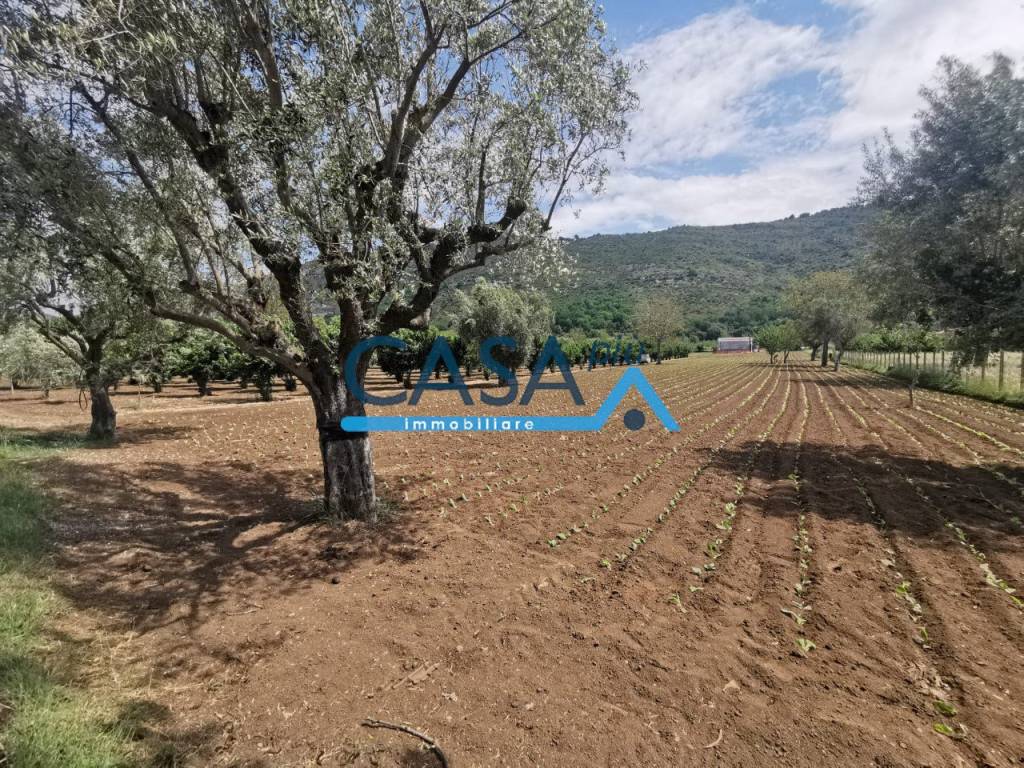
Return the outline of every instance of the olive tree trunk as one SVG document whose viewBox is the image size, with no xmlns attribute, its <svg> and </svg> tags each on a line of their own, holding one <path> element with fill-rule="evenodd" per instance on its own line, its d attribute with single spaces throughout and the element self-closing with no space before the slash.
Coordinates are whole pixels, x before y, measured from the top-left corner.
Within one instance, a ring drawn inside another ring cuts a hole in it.
<svg viewBox="0 0 1024 768">
<path fill-rule="evenodd" d="M 820 364 L 822 368 L 827 367 L 829 363 L 829 340 L 825 339 L 822 343 L 821 354 L 821 359 Z"/>
<path fill-rule="evenodd" d="M 377 502 L 373 472 L 371 442 L 368 434 L 347 432 L 341 429 L 340 422 L 344 416 L 365 416 L 364 404 L 348 390 L 343 379 L 329 369 L 316 374 L 316 385 L 311 391 L 316 417 L 323 468 L 325 513 L 337 519 L 356 519 L 372 523 L 377 521 Z M 365 367 L 359 373 L 360 384 L 365 378 Z"/>
<path fill-rule="evenodd" d="M 209 384 L 209 377 L 203 373 L 193 374 L 193 380 L 197 388 L 199 397 L 204 397 L 210 395 Z"/>
<path fill-rule="evenodd" d="M 113 407 L 107 384 L 101 381 L 93 380 L 89 382 L 91 402 L 91 422 L 88 434 L 91 439 L 112 439 L 116 432 L 116 412 Z"/>
</svg>

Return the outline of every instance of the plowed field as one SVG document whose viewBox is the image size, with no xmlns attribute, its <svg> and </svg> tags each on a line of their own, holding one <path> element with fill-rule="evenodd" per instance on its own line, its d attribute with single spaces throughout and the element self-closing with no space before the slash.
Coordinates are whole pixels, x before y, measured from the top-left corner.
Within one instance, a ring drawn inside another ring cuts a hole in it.
<svg viewBox="0 0 1024 768">
<path fill-rule="evenodd" d="M 1024 764 L 1024 610 L 1014 590 L 1024 584 L 1024 413 L 965 399 L 921 391 L 912 410 L 906 391 L 871 373 L 820 369 L 803 356 L 773 367 L 760 355 L 694 357 L 642 369 L 683 428 L 670 434 L 649 413 L 645 428 L 632 432 L 616 417 L 598 434 L 384 434 L 373 437 L 378 482 L 390 519 L 379 526 L 326 524 L 315 517 L 320 471 L 311 405 L 302 395 L 268 404 L 229 402 L 226 390 L 201 404 L 183 388 L 154 399 L 119 396 L 121 441 L 114 447 L 68 451 L 38 467 L 59 502 L 59 584 L 75 608 L 111 636 L 110 673 L 129 681 L 153 712 L 152 729 L 172 744 L 179 765 L 438 765 L 408 734 L 360 727 L 365 718 L 405 723 L 435 738 L 454 766 L 1004 766 Z M 0 401 L 0 421 L 26 429 L 80 429 L 83 414 L 69 397 L 67 402 Z M 587 406 L 576 409 L 563 392 L 538 394 L 529 413 L 594 413 L 622 369 L 578 373 Z M 488 406 L 465 407 L 452 393 L 426 393 L 419 413 L 495 414 Z"/>
</svg>

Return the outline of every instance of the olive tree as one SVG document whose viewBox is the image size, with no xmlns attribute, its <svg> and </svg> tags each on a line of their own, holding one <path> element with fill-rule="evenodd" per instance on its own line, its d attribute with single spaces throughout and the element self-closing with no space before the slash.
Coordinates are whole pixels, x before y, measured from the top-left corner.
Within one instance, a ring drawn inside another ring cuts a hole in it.
<svg viewBox="0 0 1024 768">
<path fill-rule="evenodd" d="M 115 267 L 95 254 L 89 243 L 59 226 L 44 196 L 37 195 L 34 179 L 17 160 L 17 155 L 27 148 L 11 133 L 0 128 L 0 235 L 4 243 L 0 256 L 0 314 L 6 322 L 24 321 L 65 358 L 61 368 L 76 367 L 91 399 L 90 437 L 113 438 L 116 428 L 116 415 L 108 389 L 127 372 L 136 343 L 155 325 L 139 300 L 131 295 L 125 280 Z M 64 213 L 87 222 L 89 213 L 71 202 Z M 60 184 L 61 193 L 72 201 L 81 188 Z M 42 371 L 37 378 L 47 382 L 53 377 Z"/>
<path fill-rule="evenodd" d="M 460 293 L 456 299 L 454 312 L 458 317 L 458 333 L 465 346 L 465 353 L 474 364 L 479 364 L 478 351 L 483 341 L 493 337 L 509 337 L 515 342 L 515 348 L 499 346 L 492 350 L 493 358 L 513 372 L 534 358 L 544 344 L 551 330 L 553 317 L 550 308 L 541 295 L 517 290 L 479 279 L 468 293 Z M 484 369 L 485 378 L 489 378 L 490 372 Z"/>
<path fill-rule="evenodd" d="M 633 329 L 636 336 L 642 340 L 651 341 L 655 344 L 657 362 L 660 364 L 662 355 L 662 344 L 680 332 L 683 326 L 683 319 L 678 300 L 667 294 L 659 294 L 643 298 L 637 303 L 633 317 Z"/>
<path fill-rule="evenodd" d="M 846 271 L 830 271 L 814 273 L 791 284 L 787 290 L 786 301 L 787 307 L 797 322 L 797 335 L 821 345 L 821 366 L 826 367 L 829 362 L 829 344 L 835 344 L 834 362 L 835 370 L 839 369 L 843 353 L 859 334 L 866 330 L 871 309 L 871 305 L 862 285 L 853 273 Z"/>
<path fill-rule="evenodd" d="M 627 70 L 604 41 L 604 25 L 592 0 L 211 0 L 206 3 L 27 0 L 7 9 L 2 68 L 26 87 L 30 112 L 59 111 L 68 144 L 90 160 L 111 196 L 144 196 L 166 250 L 165 267 L 177 277 L 175 291 L 160 291 L 144 267 L 147 240 L 102 237 L 102 254 L 117 266 L 156 315 L 217 331 L 248 353 L 267 358 L 304 383 L 313 400 L 323 461 L 326 509 L 337 516 L 374 519 L 376 502 L 369 436 L 340 430 L 342 416 L 363 414 L 363 406 L 339 373 L 343 360 L 362 338 L 421 324 L 444 283 L 454 276 L 504 258 L 536 273 L 557 262 L 557 247 L 548 232 L 554 210 L 581 189 L 598 189 L 605 175 L 605 153 L 620 147 L 626 132 L 624 116 L 633 103 Z M 316 323 L 313 285 L 320 287 L 341 323 L 329 336 Z M 286 322 L 270 308 L 283 306 Z"/>
<path fill-rule="evenodd" d="M 755 335 L 755 339 L 759 347 L 769 353 L 771 363 L 775 362 L 778 354 L 783 354 L 783 363 L 787 363 L 789 353 L 800 348 L 801 342 L 801 332 L 794 321 L 784 321 L 759 328 Z"/>
<path fill-rule="evenodd" d="M 887 134 L 868 151 L 860 192 L 863 201 L 877 206 L 882 213 L 872 230 L 866 272 L 879 298 L 879 320 L 897 324 L 914 322 L 951 331 L 955 346 L 965 355 L 984 357 L 992 349 L 1019 349 L 1024 343 L 1024 177 L 1021 172 L 1024 151 L 1024 82 L 1018 62 L 997 54 L 986 72 L 952 58 L 941 59 L 935 86 L 921 91 L 925 103 L 907 144 L 901 147 Z"/>
<path fill-rule="evenodd" d="M 71 361 L 30 326 L 23 323 L 15 323 L 0 338 L 0 374 L 6 376 L 12 392 L 21 383 L 33 382 L 39 385 L 44 399 L 48 397 L 49 389 L 74 381 L 77 373 Z"/>
</svg>

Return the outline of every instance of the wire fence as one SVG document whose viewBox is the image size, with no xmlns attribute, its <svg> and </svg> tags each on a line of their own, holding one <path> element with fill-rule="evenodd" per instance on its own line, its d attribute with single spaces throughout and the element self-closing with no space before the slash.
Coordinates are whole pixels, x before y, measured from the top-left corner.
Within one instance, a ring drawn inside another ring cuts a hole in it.
<svg viewBox="0 0 1024 768">
<path fill-rule="evenodd" d="M 855 365 L 882 368 L 898 367 L 939 373 L 944 372 L 957 377 L 966 385 L 980 385 L 1001 392 L 1024 392 L 1024 351 L 1003 351 L 990 353 L 982 364 L 953 366 L 956 361 L 954 353 L 944 350 L 916 352 L 868 352 L 854 351 L 846 353 L 850 362 Z"/>
</svg>

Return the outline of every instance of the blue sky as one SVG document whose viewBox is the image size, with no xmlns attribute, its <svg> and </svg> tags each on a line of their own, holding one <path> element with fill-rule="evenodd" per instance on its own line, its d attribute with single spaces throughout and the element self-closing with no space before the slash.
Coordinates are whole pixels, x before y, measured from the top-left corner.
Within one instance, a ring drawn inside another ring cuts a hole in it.
<svg viewBox="0 0 1024 768">
<path fill-rule="evenodd" d="M 686 2 L 682 0 L 606 0 L 604 5 L 609 34 L 625 58 L 642 67 L 633 80 L 641 104 L 630 120 L 632 136 L 624 161 L 614 160 L 605 190 L 600 196 L 579 195 L 555 220 L 561 234 L 644 231 L 682 224 L 720 224 L 770 220 L 846 204 L 853 198 L 861 169 L 861 146 L 886 128 L 905 141 L 921 102 L 918 90 L 931 81 L 940 55 L 952 54 L 983 67 L 992 51 L 1000 50 L 1024 62 L 1024 4 L 1018 0 L 759 0 L 744 2 Z"/>
</svg>

